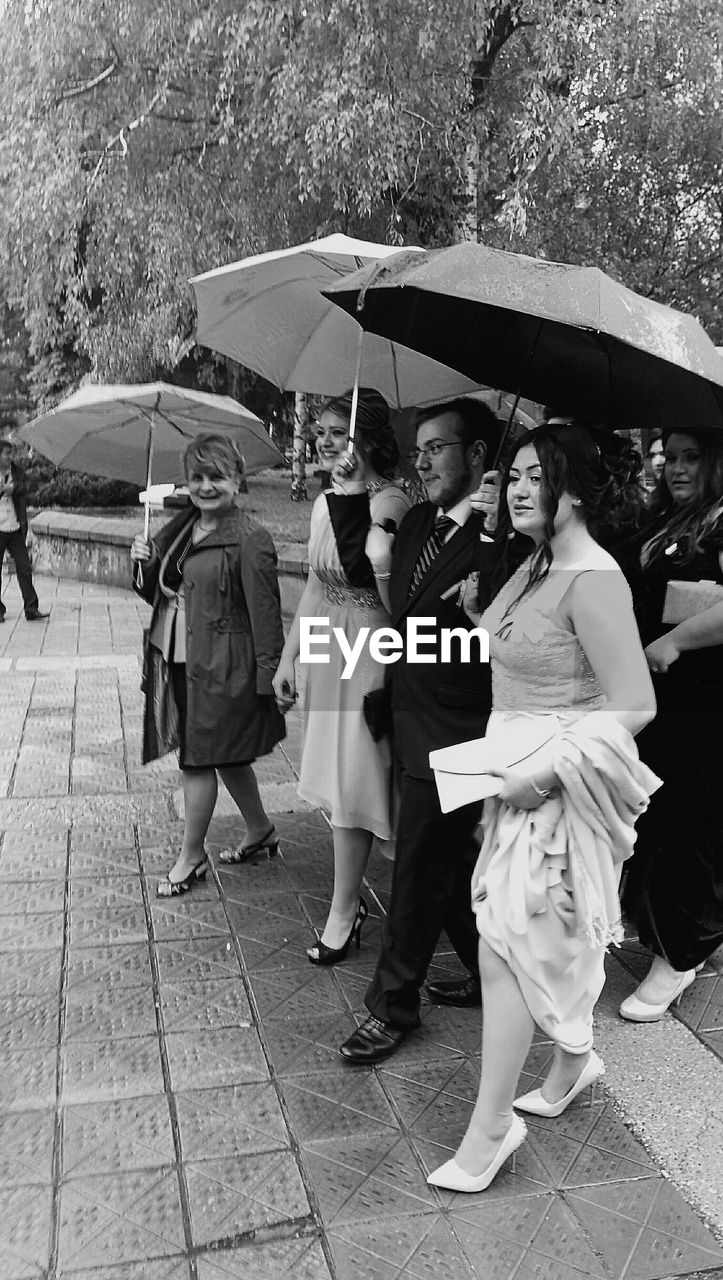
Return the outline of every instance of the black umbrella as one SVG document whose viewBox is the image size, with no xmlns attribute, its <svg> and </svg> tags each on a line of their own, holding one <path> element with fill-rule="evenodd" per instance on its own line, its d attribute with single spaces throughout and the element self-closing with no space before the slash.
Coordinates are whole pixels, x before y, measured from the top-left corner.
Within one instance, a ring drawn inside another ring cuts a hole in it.
<svg viewBox="0 0 723 1280">
<path fill-rule="evenodd" d="M 477 381 L 570 412 L 590 415 L 616 428 L 692 426 L 723 426 L 723 360 L 696 319 L 636 294 L 597 269 L 554 263 L 469 242 L 419 255 L 402 254 L 348 276 L 324 293 L 368 330 L 426 354 Z"/>
</svg>

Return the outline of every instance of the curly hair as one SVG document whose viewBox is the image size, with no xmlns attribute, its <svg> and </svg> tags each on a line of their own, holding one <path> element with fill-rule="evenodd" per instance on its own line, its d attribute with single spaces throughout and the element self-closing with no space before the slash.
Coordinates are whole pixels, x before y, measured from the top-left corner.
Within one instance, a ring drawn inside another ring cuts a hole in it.
<svg viewBox="0 0 723 1280">
<path fill-rule="evenodd" d="M 361 387 L 358 393 L 356 424 L 357 437 L 363 442 L 370 465 L 377 474 L 387 479 L 393 479 L 398 473 L 400 457 L 397 442 L 390 424 L 390 412 L 388 403 L 382 395 L 373 388 Z M 351 389 L 341 395 L 333 397 L 326 401 L 319 414 L 320 418 L 324 412 L 330 412 L 350 422 L 353 396 Z"/>
<path fill-rule="evenodd" d="M 723 434 L 717 429 L 680 428 L 664 430 L 662 436 L 664 448 L 673 434 L 687 435 L 696 443 L 701 455 L 700 475 L 701 481 L 699 492 L 693 503 L 678 507 L 667 484 L 664 470 L 649 509 L 652 525 L 658 530 L 644 545 L 643 558 L 646 565 L 663 554 L 672 543 L 677 543 L 678 556 L 684 561 L 692 558 L 703 542 L 723 520 Z"/>
<path fill-rule="evenodd" d="M 540 503 L 544 519 L 543 537 L 539 545 L 533 550 L 528 580 L 515 605 L 547 576 L 553 559 L 551 546 L 560 498 L 566 493 L 580 500 L 579 511 L 590 533 L 603 544 L 611 539 L 619 530 L 639 521 L 642 507 L 642 497 L 639 482 L 642 457 L 629 441 L 603 429 L 571 422 L 546 424 L 534 430 L 520 440 L 503 479 L 499 521 L 495 537 L 502 549 L 498 577 L 500 586 L 507 579 L 511 562 L 519 563 L 529 549 L 530 539 L 514 532 L 506 499 L 510 471 L 519 450 L 529 444 L 536 449 L 542 472 Z"/>
<path fill-rule="evenodd" d="M 183 455 L 184 473 L 187 479 L 195 467 L 201 470 L 214 470 L 231 479 L 239 481 L 244 477 L 245 461 L 236 441 L 231 437 L 213 433 L 207 433 L 196 437 L 187 447 Z"/>
</svg>

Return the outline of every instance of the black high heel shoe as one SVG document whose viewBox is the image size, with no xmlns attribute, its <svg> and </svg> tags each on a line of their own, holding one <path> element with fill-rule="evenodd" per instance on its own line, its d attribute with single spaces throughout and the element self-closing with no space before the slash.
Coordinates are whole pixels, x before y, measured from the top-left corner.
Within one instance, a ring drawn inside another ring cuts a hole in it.
<svg viewBox="0 0 723 1280">
<path fill-rule="evenodd" d="M 335 949 L 329 947 L 319 939 L 312 947 L 307 950 L 307 957 L 312 964 L 320 966 L 331 966 L 345 959 L 351 944 L 355 938 L 357 949 L 360 949 L 361 928 L 368 915 L 368 907 L 363 897 L 360 896 L 358 909 L 350 932 L 344 944 L 339 948 Z"/>
<path fill-rule="evenodd" d="M 203 859 L 195 865 L 184 879 L 174 882 L 168 877 L 159 881 L 156 888 L 156 896 L 160 898 L 171 898 L 183 895 L 190 891 L 194 886 L 204 878 L 209 868 L 208 857 L 204 854 Z"/>
<path fill-rule="evenodd" d="M 223 850 L 219 853 L 218 861 L 225 865 L 241 864 L 249 861 L 257 855 L 264 853 L 269 860 L 278 855 L 279 847 L 279 840 L 273 824 L 263 838 L 249 845 Z"/>
</svg>

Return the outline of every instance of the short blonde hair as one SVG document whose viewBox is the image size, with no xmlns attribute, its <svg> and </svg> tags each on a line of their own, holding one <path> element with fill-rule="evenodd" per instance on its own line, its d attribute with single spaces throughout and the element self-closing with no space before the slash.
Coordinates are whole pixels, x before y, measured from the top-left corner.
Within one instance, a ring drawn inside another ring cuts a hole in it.
<svg viewBox="0 0 723 1280">
<path fill-rule="evenodd" d="M 187 447 L 183 455 L 184 472 L 187 480 L 193 469 L 207 470 L 211 468 L 232 479 L 240 481 L 244 477 L 245 467 L 245 460 L 237 443 L 231 436 L 209 433 L 196 437 Z"/>
</svg>

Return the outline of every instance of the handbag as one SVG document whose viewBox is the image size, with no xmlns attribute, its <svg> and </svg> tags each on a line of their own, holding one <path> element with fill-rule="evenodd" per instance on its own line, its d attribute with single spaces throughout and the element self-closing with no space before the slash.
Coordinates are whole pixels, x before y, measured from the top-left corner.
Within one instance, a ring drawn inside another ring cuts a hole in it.
<svg viewBox="0 0 723 1280">
<path fill-rule="evenodd" d="M 146 703 L 144 723 L 143 764 L 162 756 L 180 747 L 180 719 L 172 682 L 170 668 L 160 649 L 150 643 L 149 631 L 144 631 L 144 656 L 141 688 L 145 695 Z"/>
<path fill-rule="evenodd" d="M 723 602 L 723 587 L 712 580 L 688 581 L 670 579 L 667 584 L 661 622 L 666 625 L 677 625 Z"/>
<path fill-rule="evenodd" d="M 365 694 L 362 706 L 363 716 L 374 742 L 379 742 L 392 734 L 391 684 L 386 680 L 382 686 Z"/>
<path fill-rule="evenodd" d="M 540 763 L 546 762 L 543 750 L 559 732 L 560 722 L 555 715 L 541 715 L 529 718 L 517 717 L 511 724 L 498 724 L 493 734 L 431 751 L 429 755 L 429 762 L 433 771 L 442 813 L 448 813 L 470 803 L 497 795 L 503 786 L 503 780 L 485 770 L 492 768 L 509 768 L 524 762 L 528 771 L 533 772 L 539 754 Z"/>
</svg>

